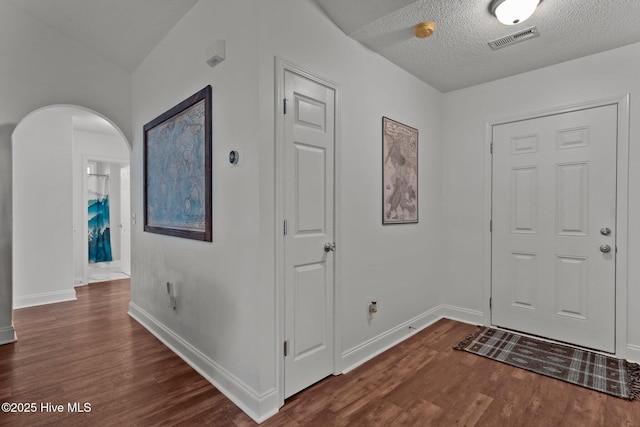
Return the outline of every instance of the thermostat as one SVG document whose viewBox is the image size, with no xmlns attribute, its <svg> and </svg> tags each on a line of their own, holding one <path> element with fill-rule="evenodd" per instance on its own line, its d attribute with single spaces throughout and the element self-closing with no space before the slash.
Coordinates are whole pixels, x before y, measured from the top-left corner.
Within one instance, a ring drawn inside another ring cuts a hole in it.
<svg viewBox="0 0 640 427">
<path fill-rule="evenodd" d="M 239 154 L 237 151 L 233 150 L 229 152 L 229 163 L 233 165 L 237 165 L 239 160 Z"/>
</svg>

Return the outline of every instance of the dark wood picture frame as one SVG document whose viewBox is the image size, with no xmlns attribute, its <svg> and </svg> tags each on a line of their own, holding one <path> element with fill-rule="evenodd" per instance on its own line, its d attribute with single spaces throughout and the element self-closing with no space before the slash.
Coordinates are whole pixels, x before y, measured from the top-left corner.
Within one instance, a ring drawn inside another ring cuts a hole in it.
<svg viewBox="0 0 640 427">
<path fill-rule="evenodd" d="M 418 223 L 418 129 L 406 125 L 386 117 L 382 117 L 382 225 Z"/>
<path fill-rule="evenodd" d="M 151 121 L 144 126 L 144 231 L 154 233 L 209 242 L 212 240 L 212 90 L 209 85 Z"/>
</svg>

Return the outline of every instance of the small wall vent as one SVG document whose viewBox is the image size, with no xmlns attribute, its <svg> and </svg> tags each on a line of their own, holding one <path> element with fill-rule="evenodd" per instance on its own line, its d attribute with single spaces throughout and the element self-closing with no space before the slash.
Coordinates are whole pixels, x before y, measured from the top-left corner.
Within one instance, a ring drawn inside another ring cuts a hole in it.
<svg viewBox="0 0 640 427">
<path fill-rule="evenodd" d="M 494 50 L 500 49 L 504 47 L 518 43 L 538 36 L 540 35 L 536 27 L 534 26 L 498 39 L 488 42 L 489 46 Z"/>
</svg>

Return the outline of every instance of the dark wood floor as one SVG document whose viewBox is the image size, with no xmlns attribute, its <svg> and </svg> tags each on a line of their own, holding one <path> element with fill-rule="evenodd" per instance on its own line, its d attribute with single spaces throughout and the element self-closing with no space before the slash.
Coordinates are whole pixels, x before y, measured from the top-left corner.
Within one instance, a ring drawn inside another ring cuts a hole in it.
<svg viewBox="0 0 640 427">
<path fill-rule="evenodd" d="M 17 343 L 0 346 L 0 402 L 37 403 L 37 413 L 10 414 L 0 413 L 0 425 L 21 426 L 56 425 L 73 426 L 192 425 L 247 426 L 256 424 L 205 380 L 126 314 L 130 295 L 128 279 L 77 288 L 79 301 L 15 310 L 14 321 L 19 338 Z M 265 422 L 264 426 L 428 426 L 640 426 L 640 402 L 629 402 L 450 349 L 476 327 L 448 320 L 442 320 L 348 374 L 329 378 L 289 399 L 278 414 Z M 92 412 L 68 413 L 67 402 L 90 403 Z M 65 413 L 42 413 L 40 404 L 65 405 Z"/>
</svg>

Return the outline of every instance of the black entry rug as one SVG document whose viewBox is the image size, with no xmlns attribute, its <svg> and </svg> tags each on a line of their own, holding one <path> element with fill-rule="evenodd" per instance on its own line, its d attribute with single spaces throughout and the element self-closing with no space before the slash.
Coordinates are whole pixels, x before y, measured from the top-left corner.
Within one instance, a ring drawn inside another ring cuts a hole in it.
<svg viewBox="0 0 640 427">
<path fill-rule="evenodd" d="M 640 400 L 640 365 L 600 354 L 563 345 L 543 341 L 483 326 L 479 331 L 460 342 L 454 349 L 464 351 L 482 356 L 533 372 L 629 400 Z"/>
</svg>

